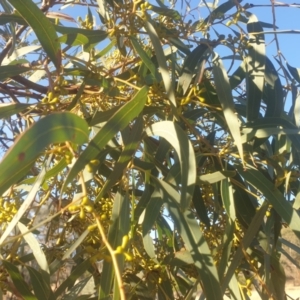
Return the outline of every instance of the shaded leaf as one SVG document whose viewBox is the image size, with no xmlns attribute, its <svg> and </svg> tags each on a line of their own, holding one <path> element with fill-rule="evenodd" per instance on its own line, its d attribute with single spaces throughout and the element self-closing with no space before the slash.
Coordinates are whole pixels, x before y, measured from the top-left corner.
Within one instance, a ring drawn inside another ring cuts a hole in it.
<svg viewBox="0 0 300 300">
<path fill-rule="evenodd" d="M 19 24 L 20 25 L 25 25 L 27 24 L 25 20 L 19 15 L 15 14 L 4 13 L 0 13 L 0 25 L 4 25 L 11 22 L 15 22 Z"/>
<path fill-rule="evenodd" d="M 246 67 L 247 71 L 246 75 L 247 93 L 247 120 L 250 121 L 257 119 L 259 115 L 260 106 L 263 92 L 264 84 L 265 62 L 265 48 L 264 35 L 262 34 L 252 35 L 253 32 L 262 32 L 263 29 L 254 14 L 250 14 L 249 20 L 247 24 L 247 28 L 249 35 L 249 44 L 248 55 L 246 59 L 247 65 Z"/>
<path fill-rule="evenodd" d="M 68 289 L 72 288 L 74 285 L 77 279 L 85 273 L 92 264 L 91 263 L 90 259 L 86 259 L 75 267 L 72 271 L 70 275 L 64 280 L 56 290 L 54 293 L 55 300 L 56 299 L 57 299 Z"/>
<path fill-rule="evenodd" d="M 260 191 L 272 205 L 278 214 L 282 217 L 284 221 L 288 223 L 290 227 L 299 238 L 300 236 L 300 218 L 296 210 L 294 210 L 289 202 L 285 198 L 283 194 L 275 187 L 274 183 L 270 182 L 262 173 L 253 167 L 247 164 L 247 169 L 244 171 L 242 167 L 236 164 L 235 167 L 244 179 L 256 189 Z"/>
<path fill-rule="evenodd" d="M 75 163 L 67 176 L 67 177 L 62 188 L 63 191 L 67 185 L 91 160 L 95 158 L 98 154 L 106 145 L 119 131 L 123 129 L 136 117 L 137 117 L 143 108 L 146 102 L 147 96 L 147 89 L 148 88 L 144 87 L 128 102 L 119 109 L 99 131 L 90 142 L 86 148 L 81 154 Z"/>
<path fill-rule="evenodd" d="M 286 62 L 287 67 L 290 73 L 297 82 L 300 83 L 300 69 L 298 68 L 292 67 L 291 65 Z"/>
<path fill-rule="evenodd" d="M 217 92 L 223 111 L 228 126 L 231 134 L 237 147 L 240 157 L 243 162 L 243 149 L 241 141 L 241 137 L 239 127 L 240 127 L 238 119 L 236 115 L 232 96 L 231 89 L 227 75 L 222 62 L 218 55 L 216 53 L 213 60 L 213 71 L 216 87 Z"/>
<path fill-rule="evenodd" d="M 88 51 L 90 47 L 99 43 L 107 38 L 108 34 L 106 31 L 98 30 L 91 30 L 79 28 L 62 26 L 54 25 L 55 30 L 60 33 L 64 35 L 70 36 L 74 38 L 74 37 L 79 38 L 79 34 L 80 35 L 80 39 L 82 39 L 81 36 L 83 36 L 88 39 L 88 43 L 86 43 L 84 48 L 86 52 L 87 51 Z"/>
<path fill-rule="evenodd" d="M 189 251 L 193 259 L 196 268 L 199 274 L 202 285 L 207 300 L 223 299 L 217 271 L 209 248 L 197 222 L 191 211 L 187 210 L 183 212 L 178 205 L 180 201 L 180 195 L 173 190 L 171 186 L 164 185 L 160 187 L 162 199 L 167 203 L 167 207 L 178 231 L 182 238 L 185 244 L 185 248 Z"/>
<path fill-rule="evenodd" d="M 194 75 L 199 62 L 201 62 L 208 58 L 209 54 L 210 54 L 208 46 L 205 44 L 201 44 L 195 48 L 190 54 L 188 54 L 183 64 L 181 74 L 178 81 L 178 85 L 181 89 L 182 87 L 183 95 L 184 95 L 188 89 Z"/>
<path fill-rule="evenodd" d="M 17 267 L 13 264 L 7 261 L 3 260 L 1 261 L 8 272 L 15 286 L 22 297 L 26 300 L 38 300 L 31 292 L 29 289 L 28 285 L 24 280 Z"/>
<path fill-rule="evenodd" d="M 22 111 L 31 106 L 32 106 L 32 104 L 18 103 L 1 103 L 0 106 L 0 119 L 3 118 L 9 118 L 9 117 Z M 1 66 L 0 68 L 1 70 Z"/>
<path fill-rule="evenodd" d="M 2 81 L 10 77 L 12 77 L 16 75 L 18 75 L 31 70 L 31 68 L 21 65 L 8 65 L 6 66 L 0 66 L 0 80 Z"/>
<path fill-rule="evenodd" d="M 35 295 L 38 299 L 48 299 L 50 292 L 50 290 L 52 294 L 50 283 L 50 276 L 49 278 L 49 282 L 46 282 L 42 274 L 33 268 L 29 266 L 26 266 L 27 269 L 29 273 L 32 285 Z"/>
</svg>

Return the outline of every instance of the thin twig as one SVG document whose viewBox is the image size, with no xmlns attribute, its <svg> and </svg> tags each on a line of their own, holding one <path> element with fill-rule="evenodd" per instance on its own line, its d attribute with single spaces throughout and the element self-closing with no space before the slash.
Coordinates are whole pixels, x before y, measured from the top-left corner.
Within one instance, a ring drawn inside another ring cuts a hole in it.
<svg viewBox="0 0 300 300">
<path fill-rule="evenodd" d="M 98 228 L 104 244 L 109 252 L 111 256 L 116 278 L 118 283 L 120 294 L 120 298 L 121 300 L 125 300 L 125 293 L 124 289 L 121 275 L 116 257 L 116 254 L 114 250 L 111 246 L 107 239 L 105 234 L 104 229 L 98 217 L 94 212 L 93 215 L 97 223 Z"/>
</svg>

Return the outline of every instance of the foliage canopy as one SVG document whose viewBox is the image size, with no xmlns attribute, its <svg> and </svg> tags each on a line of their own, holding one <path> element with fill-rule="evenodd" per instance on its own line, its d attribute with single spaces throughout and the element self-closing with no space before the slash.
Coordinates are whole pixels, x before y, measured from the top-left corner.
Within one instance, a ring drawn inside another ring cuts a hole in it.
<svg viewBox="0 0 300 300">
<path fill-rule="evenodd" d="M 45 1 L 41 4 L 30 0 L 0 1 L 4 12 L 0 14 L 2 51 L 0 55 L 1 101 L 0 106 L 2 159 L 0 163 L 0 221 L 1 289 L 23 299 L 192 299 L 199 291 L 208 300 L 223 299 L 224 294 L 232 299 L 247 299 L 252 289 L 256 289 L 262 299 L 285 299 L 285 273 L 280 263 L 283 244 L 299 249 L 281 237 L 281 226 L 288 226 L 300 237 L 299 199 L 300 154 L 298 85 L 300 81 L 299 70 L 283 62 L 284 58 L 280 51 L 274 59 L 266 55 L 265 31 L 277 38 L 277 26 L 258 20 L 251 10 L 255 5 L 244 4 L 242 0 L 204 2 L 197 9 L 209 11 L 206 18 L 193 21 L 188 20 L 195 10 L 191 8 L 192 3 L 150 3 L 139 0 L 105 0 Z M 95 289 L 83 289 L 88 282 Z M 75 18 L 84 11 L 86 18 Z"/>
</svg>

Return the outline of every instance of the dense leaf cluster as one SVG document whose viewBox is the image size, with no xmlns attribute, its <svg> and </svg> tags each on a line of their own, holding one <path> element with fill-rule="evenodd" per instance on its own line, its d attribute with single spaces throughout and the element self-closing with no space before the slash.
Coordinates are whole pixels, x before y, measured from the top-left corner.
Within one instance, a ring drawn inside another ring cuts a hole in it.
<svg viewBox="0 0 300 300">
<path fill-rule="evenodd" d="M 222 299 L 225 295 L 233 299 L 246 299 L 255 288 L 262 299 L 285 299 L 285 272 L 281 265 L 282 244 L 291 245 L 281 237 L 282 226 L 289 226 L 300 238 L 299 195 L 300 157 L 298 84 L 300 80 L 299 70 L 283 62 L 283 56 L 279 54 L 273 60 L 266 55 L 265 28 L 277 39 L 275 25 L 259 21 L 251 11 L 253 5 L 243 4 L 242 0 L 223 1 L 218 7 L 204 2 L 203 10 L 209 9 L 208 16 L 195 22 L 186 21 L 193 11 L 188 3 L 168 5 L 134 0 L 45 1 L 40 5 L 31 0 L 10 0 L 1 2 L 4 12 L 0 14 L 2 52 L 0 56 L 0 115 L 2 159 L 0 163 L 0 218 L 1 226 L 0 249 L 0 292 L 27 299 L 191 299 L 200 293 L 209 300 Z M 223 55 L 224 46 L 232 55 Z M 179 14 L 180 6 L 187 9 Z"/>
</svg>

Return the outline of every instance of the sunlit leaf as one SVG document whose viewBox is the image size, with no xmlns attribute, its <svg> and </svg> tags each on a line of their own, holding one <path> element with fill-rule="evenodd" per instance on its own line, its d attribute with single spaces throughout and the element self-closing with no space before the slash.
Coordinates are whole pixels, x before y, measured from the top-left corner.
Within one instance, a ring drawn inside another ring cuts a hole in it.
<svg viewBox="0 0 300 300">
<path fill-rule="evenodd" d="M 115 249 L 121 245 L 123 236 L 128 235 L 129 227 L 130 223 L 129 214 L 129 201 L 128 197 L 121 194 L 117 193 L 114 200 L 114 205 L 113 205 L 111 221 L 112 223 L 109 229 L 108 236 L 108 241 L 112 248 Z M 104 299 L 109 296 L 111 292 L 111 288 L 113 281 L 114 271 L 112 262 L 104 261 L 103 266 L 102 274 L 100 282 L 99 291 L 99 298 Z M 118 257 L 119 267 L 119 271 L 122 272 L 124 267 L 124 256 L 122 255 Z"/>
<path fill-rule="evenodd" d="M 163 49 L 161 45 L 161 43 L 154 26 L 153 27 L 153 22 L 148 17 L 146 21 L 145 19 L 145 26 L 147 33 L 148 33 L 154 48 L 162 77 L 167 94 L 168 97 L 171 103 L 173 111 L 174 111 L 174 109 L 177 105 L 175 97 L 174 86 L 172 85 L 172 81 L 170 78 L 170 76 Z"/>
<path fill-rule="evenodd" d="M 58 70 L 60 69 L 61 60 L 60 45 L 57 40 L 57 35 L 52 24 L 46 17 L 33 1 L 29 0 L 21 0 L 23 1 L 15 0 L 9 0 L 10 3 L 15 7 L 18 12 L 31 27 L 35 33 L 45 51 L 48 55 Z"/>
<path fill-rule="evenodd" d="M 31 232 L 27 233 L 28 229 L 25 225 L 19 222 L 18 227 L 23 235 L 24 240 L 26 241 L 32 252 L 39 266 L 44 272 L 44 273 L 49 274 L 49 268 L 47 260 L 45 255 L 40 246 L 40 244 L 33 234 Z M 47 279 L 46 283 L 50 285 L 50 275 Z M 41 275 L 46 279 L 45 274 Z"/>
<path fill-rule="evenodd" d="M 67 141 L 79 144 L 81 144 L 88 141 L 88 128 L 86 122 L 79 117 L 71 113 L 54 113 L 40 120 L 18 137 L 15 143 L 3 158 L 0 164 L 0 167 L 2 171 L 0 177 L 0 194 L 24 176 L 33 164 L 38 155 L 51 143 L 61 143 Z"/>
<path fill-rule="evenodd" d="M 229 128 L 231 134 L 237 147 L 240 157 L 243 162 L 243 149 L 241 141 L 241 137 L 239 127 L 240 127 L 238 119 L 236 115 L 232 96 L 231 89 L 227 75 L 222 62 L 218 55 L 216 53 L 213 62 L 213 72 L 215 79 L 216 88 L 226 121 Z"/>
<path fill-rule="evenodd" d="M 192 145 L 181 128 L 177 125 L 172 122 L 168 121 L 164 121 L 162 122 L 156 123 L 149 127 L 146 131 L 148 135 L 158 136 L 162 137 L 168 141 L 174 148 L 177 153 L 179 157 L 180 168 L 181 172 L 181 207 L 184 211 L 188 207 L 192 199 L 194 191 L 196 176 L 196 169 L 195 156 Z"/>
</svg>

